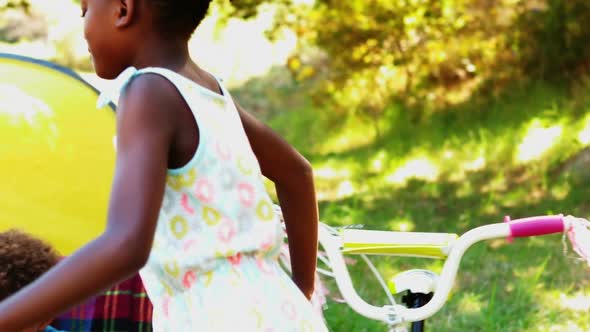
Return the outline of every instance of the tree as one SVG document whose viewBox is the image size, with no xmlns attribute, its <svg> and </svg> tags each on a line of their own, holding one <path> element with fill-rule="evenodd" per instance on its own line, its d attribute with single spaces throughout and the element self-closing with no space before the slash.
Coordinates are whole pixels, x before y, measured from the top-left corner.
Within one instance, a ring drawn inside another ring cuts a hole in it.
<svg viewBox="0 0 590 332">
<path fill-rule="evenodd" d="M 510 80 L 542 71 L 544 77 L 558 77 L 585 62 L 589 67 L 590 45 L 585 41 L 590 40 L 590 5 L 587 0 L 352 0 L 345 1 L 326 0 L 309 1 L 230 0 L 233 10 L 227 13 L 246 18 L 255 15 L 258 9 L 271 5 L 277 7 L 275 27 L 270 33 L 276 35 L 284 29 L 296 31 L 301 46 L 288 65 L 296 78 L 305 79 L 321 75 L 317 101 L 330 105 L 332 109 L 364 114 L 378 122 L 379 114 L 394 100 L 420 105 L 414 109 L 426 110 L 464 101 L 477 89 L 499 90 Z M 493 84 L 484 85 L 487 80 Z"/>
<path fill-rule="evenodd" d="M 8 9 L 22 9 L 28 11 L 30 7 L 30 4 L 28 0 L 0 0 L 0 11 L 2 11 Z"/>
<path fill-rule="evenodd" d="M 508 19 L 515 11 L 501 1 L 453 0 L 352 0 L 346 1 L 324 0 L 304 3 L 300 1 L 232 0 L 233 15 L 248 17 L 256 14 L 256 9 L 271 4 L 277 7 L 276 25 L 271 34 L 278 35 L 284 29 L 295 31 L 299 38 L 300 48 L 288 65 L 297 78 L 306 79 L 312 76 L 322 76 L 321 83 L 318 87 L 316 100 L 329 105 L 333 109 L 366 116 L 374 121 L 376 133 L 380 135 L 379 118 L 385 108 L 395 100 L 426 106 L 433 105 L 445 105 L 458 99 L 455 95 L 447 93 L 449 89 L 462 88 L 465 82 L 476 81 L 487 74 L 496 71 L 495 61 L 509 40 L 504 34 L 510 27 Z"/>
<path fill-rule="evenodd" d="M 529 74 L 546 79 L 560 78 L 564 75 L 576 77 L 580 69 L 587 71 L 590 67 L 590 24 L 590 2 L 583 0 L 546 0 L 542 5 L 523 12 L 517 22 L 520 32 L 516 41 L 520 51 L 520 57 L 523 67 Z"/>
</svg>

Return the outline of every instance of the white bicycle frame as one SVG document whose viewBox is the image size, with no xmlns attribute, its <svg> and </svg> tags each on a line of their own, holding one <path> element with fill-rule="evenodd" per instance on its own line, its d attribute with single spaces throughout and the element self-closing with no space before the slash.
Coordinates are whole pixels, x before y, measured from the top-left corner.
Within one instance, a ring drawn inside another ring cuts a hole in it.
<svg viewBox="0 0 590 332">
<path fill-rule="evenodd" d="M 491 239 L 533 236 L 563 232 L 571 227 L 571 222 L 559 215 L 528 218 L 510 222 L 490 224 L 478 227 L 449 242 L 447 247 L 441 249 L 447 256 L 440 277 L 436 283 L 432 299 L 425 306 L 418 308 L 408 308 L 402 305 L 394 303 L 380 307 L 369 304 L 359 296 L 355 289 L 343 256 L 346 245 L 345 232 L 340 232 L 324 224 L 320 224 L 319 231 L 319 241 L 325 252 L 328 260 L 327 264 L 343 298 L 350 307 L 359 314 L 368 318 L 386 323 L 392 327 L 400 326 L 408 323 L 422 321 L 432 316 L 441 309 L 446 302 L 456 277 L 460 262 L 467 249 L 477 242 Z M 391 245 L 407 241 L 408 235 L 420 234 L 417 238 L 438 235 L 446 236 L 450 234 L 422 233 L 381 232 L 381 235 L 389 235 Z M 372 247 L 387 245 L 381 238 L 379 243 L 374 243 Z M 388 254 L 375 251 L 371 254 L 384 255 Z M 416 256 L 411 254 L 407 255 L 394 253 L 399 256 Z M 355 232 L 373 232 L 360 230 Z"/>
</svg>

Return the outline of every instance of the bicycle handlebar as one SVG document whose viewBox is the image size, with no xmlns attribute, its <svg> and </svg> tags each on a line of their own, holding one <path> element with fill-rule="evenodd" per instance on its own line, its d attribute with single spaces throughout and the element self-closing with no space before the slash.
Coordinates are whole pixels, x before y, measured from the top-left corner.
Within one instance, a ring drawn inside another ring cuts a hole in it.
<svg viewBox="0 0 590 332">
<path fill-rule="evenodd" d="M 510 221 L 510 217 L 505 217 L 505 221 L 509 223 L 512 237 L 523 237 L 536 236 L 563 232 L 565 228 L 565 223 L 563 215 L 548 216 L 541 216 L 525 218 Z"/>
<path fill-rule="evenodd" d="M 520 219 L 510 221 L 507 216 L 506 222 L 486 225 L 475 228 L 462 235 L 451 245 L 448 257 L 443 267 L 433 298 L 423 307 L 410 309 L 400 305 L 378 307 L 368 304 L 359 296 L 354 287 L 343 258 L 338 237 L 333 235 L 326 229 L 320 228 L 320 242 L 324 248 L 329 260 L 339 289 L 346 302 L 356 311 L 366 317 L 395 325 L 400 323 L 421 321 L 430 317 L 440 310 L 447 300 L 456 276 L 460 262 L 466 250 L 474 244 L 484 240 L 499 238 L 524 237 L 560 233 L 571 227 L 561 214 L 556 216 L 542 216 Z"/>
</svg>

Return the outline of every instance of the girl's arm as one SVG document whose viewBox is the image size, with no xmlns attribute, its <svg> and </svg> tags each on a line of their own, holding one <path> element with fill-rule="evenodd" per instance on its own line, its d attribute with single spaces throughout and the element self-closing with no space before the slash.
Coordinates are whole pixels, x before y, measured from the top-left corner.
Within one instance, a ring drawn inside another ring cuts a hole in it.
<svg viewBox="0 0 590 332">
<path fill-rule="evenodd" d="M 274 182 L 286 225 L 289 242 L 293 280 L 309 300 L 314 290 L 314 283 L 318 244 L 318 209 L 314 186 L 313 171 L 311 165 L 303 156 L 268 127 L 246 112 L 236 103 L 245 130 L 253 150 L 260 164 L 263 175 Z"/>
<path fill-rule="evenodd" d="M 136 272 L 147 262 L 164 191 L 169 148 L 174 127 L 169 112 L 171 99 L 175 102 L 173 87 L 161 78 L 146 74 L 137 78 L 128 88 L 117 113 L 117 160 L 109 208 L 107 228 L 103 234 L 71 256 L 65 259 L 43 276 L 0 304 L 0 332 L 20 331 L 34 323 L 49 320 L 89 297 L 96 294 Z M 90 123 L 87 130 L 93 130 Z M 82 220 L 79 227 L 85 227 Z"/>
</svg>

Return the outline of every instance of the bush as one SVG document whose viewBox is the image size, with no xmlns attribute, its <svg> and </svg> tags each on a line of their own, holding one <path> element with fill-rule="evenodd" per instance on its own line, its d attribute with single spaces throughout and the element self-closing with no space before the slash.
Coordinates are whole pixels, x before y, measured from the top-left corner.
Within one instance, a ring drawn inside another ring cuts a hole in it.
<svg viewBox="0 0 590 332">
<path fill-rule="evenodd" d="M 563 74 L 570 77 L 582 70 L 587 70 L 590 63 L 590 2 L 586 0 L 547 0 L 544 6 L 529 9 L 524 11 L 517 22 L 517 44 L 520 51 L 521 62 L 527 75 L 547 79 L 563 78 Z"/>
</svg>

